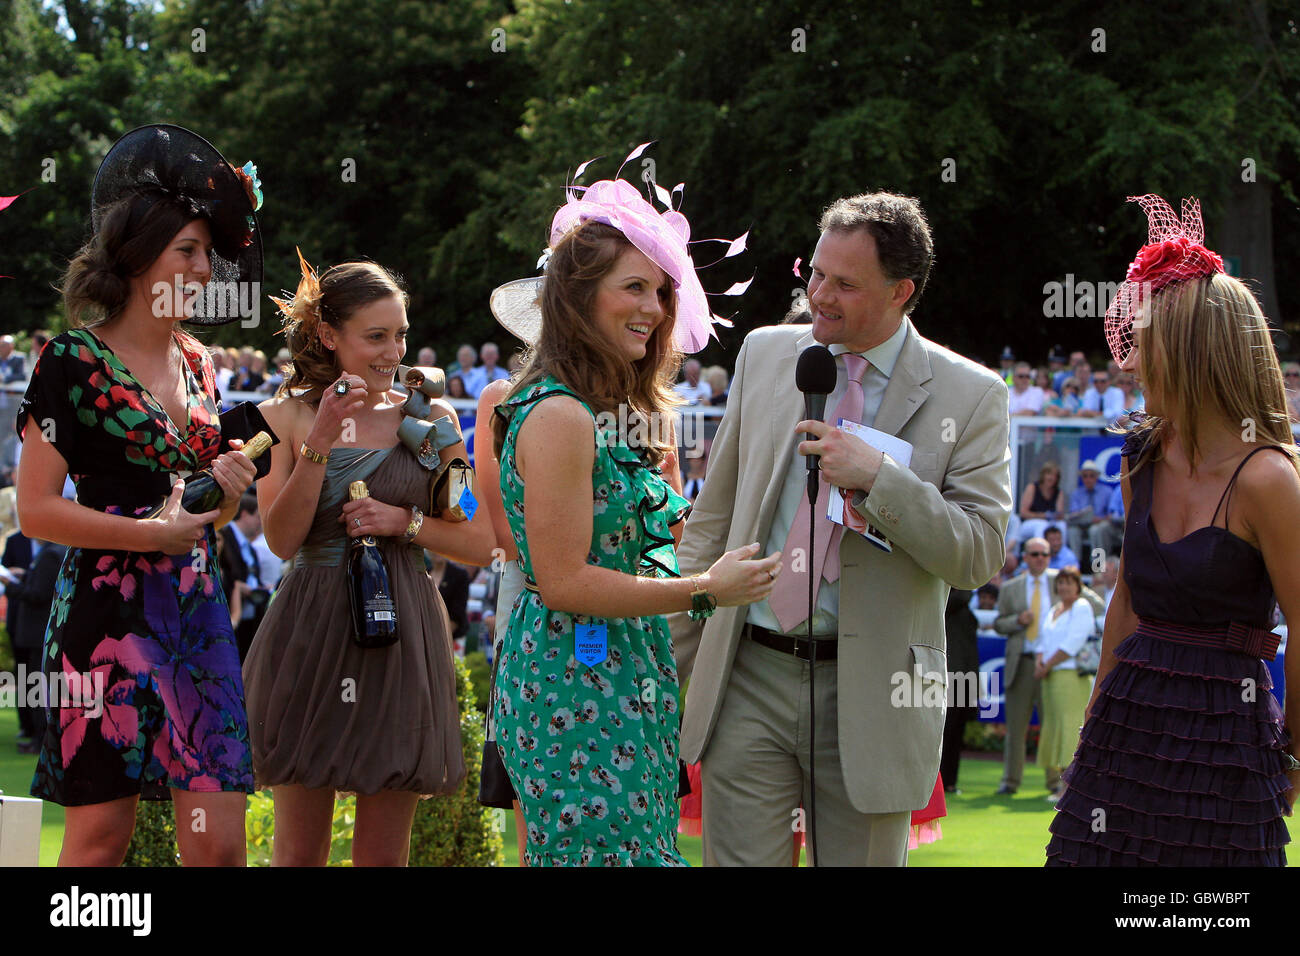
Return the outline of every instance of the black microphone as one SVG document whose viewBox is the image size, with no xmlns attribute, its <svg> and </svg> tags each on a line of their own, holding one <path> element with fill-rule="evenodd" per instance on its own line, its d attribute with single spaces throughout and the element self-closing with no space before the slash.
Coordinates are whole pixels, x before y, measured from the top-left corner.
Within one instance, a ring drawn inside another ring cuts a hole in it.
<svg viewBox="0 0 1300 956">
<path fill-rule="evenodd" d="M 805 349 L 799 356 L 796 371 L 796 386 L 804 394 L 805 420 L 823 421 L 827 398 L 836 386 L 837 372 L 835 358 L 826 346 L 818 344 Z M 809 639 L 810 744 L 810 785 L 808 825 L 810 857 L 813 866 L 818 864 L 815 802 L 816 798 L 815 773 L 815 712 L 814 679 L 817 642 Z M 810 508 L 808 515 L 809 552 L 815 554 L 815 513 L 811 508 L 817 504 L 819 481 L 819 455 L 806 455 L 807 491 Z M 808 620 L 810 627 L 814 612 L 814 577 L 808 573 Z M 808 565 L 814 566 L 811 558 Z"/>
<path fill-rule="evenodd" d="M 796 370 L 796 384 L 799 391 L 803 393 L 805 408 L 804 419 L 821 421 L 824 417 L 827 398 L 835 387 L 837 376 L 835 358 L 828 348 L 822 345 L 813 345 L 804 350 L 799 357 Z M 810 503 L 816 504 L 817 495 L 817 472 L 819 468 L 819 458 L 815 455 L 806 455 L 806 466 L 808 470 L 808 491 Z"/>
</svg>

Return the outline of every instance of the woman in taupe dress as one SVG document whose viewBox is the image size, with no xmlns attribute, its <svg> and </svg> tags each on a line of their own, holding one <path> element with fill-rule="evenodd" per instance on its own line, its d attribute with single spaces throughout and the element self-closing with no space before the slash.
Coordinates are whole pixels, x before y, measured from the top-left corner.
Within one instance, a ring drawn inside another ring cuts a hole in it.
<svg viewBox="0 0 1300 956">
<path fill-rule="evenodd" d="M 373 263 L 344 263 L 316 277 L 304 261 L 302 281 L 292 302 L 281 302 L 294 366 L 275 397 L 260 407 L 283 441 L 274 449 L 271 471 L 258 485 L 266 541 L 275 554 L 294 559 L 255 638 L 244 668 L 256 781 L 274 789 L 275 811 L 274 865 L 324 865 L 328 859 L 335 792 L 358 794 L 352 858 L 354 865 L 405 865 L 416 802 L 420 796 L 453 792 L 463 780 L 464 770 L 446 609 L 425 573 L 422 549 L 437 551 L 460 563 L 486 565 L 494 542 L 487 514 L 458 523 L 418 513 L 427 506 L 430 471 L 397 439 L 404 395 L 391 387 L 407 344 L 406 295 L 391 274 Z M 399 641 L 385 648 L 362 648 L 353 641 L 346 566 L 349 537 L 374 536 L 388 566 L 399 624 Z M 435 401 L 435 413 L 450 415 L 449 454 L 467 457 L 452 408 Z M 371 496 L 348 502 L 348 485 L 365 480 Z"/>
</svg>

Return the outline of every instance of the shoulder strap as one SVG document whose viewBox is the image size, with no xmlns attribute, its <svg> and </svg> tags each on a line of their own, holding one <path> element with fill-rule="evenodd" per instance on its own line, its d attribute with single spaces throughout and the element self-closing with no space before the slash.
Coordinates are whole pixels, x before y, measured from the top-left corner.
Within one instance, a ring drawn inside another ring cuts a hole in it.
<svg viewBox="0 0 1300 956">
<path fill-rule="evenodd" d="M 1220 507 L 1224 509 L 1224 527 L 1226 530 L 1228 523 L 1228 509 L 1230 505 L 1230 499 L 1238 477 L 1247 462 L 1258 452 L 1273 449 L 1283 452 L 1279 446 L 1262 446 L 1251 451 L 1248 455 L 1244 457 L 1235 470 L 1222 494 L 1211 521 L 1212 527 L 1217 519 Z"/>
</svg>

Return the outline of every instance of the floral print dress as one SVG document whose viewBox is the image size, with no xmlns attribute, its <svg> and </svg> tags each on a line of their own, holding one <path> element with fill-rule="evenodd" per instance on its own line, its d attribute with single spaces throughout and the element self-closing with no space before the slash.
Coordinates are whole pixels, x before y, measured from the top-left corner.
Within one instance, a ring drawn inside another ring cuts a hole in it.
<svg viewBox="0 0 1300 956">
<path fill-rule="evenodd" d="M 510 422 L 502 451 L 501 492 L 527 585 L 515 602 L 497 667 L 493 702 L 497 744 L 527 822 L 529 865 L 686 866 L 677 848 L 679 691 L 669 629 L 664 616 L 598 619 L 548 609 L 535 589 L 532 558 L 525 532 L 525 489 L 514 459 L 520 425 L 541 399 L 558 394 L 578 396 L 548 377 L 500 407 Z M 625 573 L 678 576 L 670 526 L 686 517 L 690 505 L 612 431 L 596 427 L 593 473 L 593 527 L 588 563 Z M 576 628 L 593 625 L 607 628 L 607 652 L 590 665 L 578 661 Z"/>
<path fill-rule="evenodd" d="M 61 568 L 44 645 L 48 725 L 31 790 L 33 795 L 67 806 L 95 804 L 141 793 L 147 799 L 167 799 L 169 787 L 198 792 L 252 791 L 252 770 L 238 654 L 217 567 L 212 526 L 191 553 L 177 555 L 71 547 Z M 204 346 L 185 334 L 175 335 L 184 357 L 188 420 L 179 426 L 109 348 L 87 329 L 57 335 L 42 351 L 17 417 L 18 434 L 51 442 L 66 461 L 80 504 L 110 514 L 143 517 L 168 496 L 173 474 L 198 471 L 216 458 L 222 443 L 214 371 Z"/>
</svg>

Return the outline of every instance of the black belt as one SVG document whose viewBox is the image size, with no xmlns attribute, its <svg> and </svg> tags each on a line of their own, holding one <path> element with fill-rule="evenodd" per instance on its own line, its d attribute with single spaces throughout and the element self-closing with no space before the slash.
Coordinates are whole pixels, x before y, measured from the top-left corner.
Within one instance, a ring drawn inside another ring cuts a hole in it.
<svg viewBox="0 0 1300 956">
<path fill-rule="evenodd" d="M 748 637 L 760 645 L 795 656 L 803 661 L 810 661 L 813 642 L 817 644 L 816 655 L 818 663 L 837 659 L 837 639 L 828 636 L 794 637 L 778 634 L 762 627 L 746 623 L 745 628 Z"/>
</svg>

